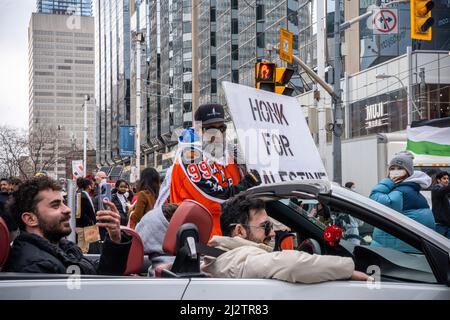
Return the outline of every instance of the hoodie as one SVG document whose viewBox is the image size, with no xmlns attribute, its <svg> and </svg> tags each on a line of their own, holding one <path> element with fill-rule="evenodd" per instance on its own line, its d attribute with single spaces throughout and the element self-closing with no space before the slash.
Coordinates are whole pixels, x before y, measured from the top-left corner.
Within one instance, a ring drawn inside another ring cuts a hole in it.
<svg viewBox="0 0 450 320">
<path fill-rule="evenodd" d="M 157 206 L 144 215 L 136 227 L 136 231 L 141 237 L 144 247 L 144 254 L 147 254 L 151 260 L 152 264 L 148 271 L 150 276 L 154 276 L 154 270 L 157 265 L 164 263 L 170 263 L 174 261 L 174 256 L 167 256 L 162 249 L 164 238 L 168 228 L 169 223 L 163 213 L 161 206 Z"/>
<path fill-rule="evenodd" d="M 225 278 L 243 278 L 276 279 L 289 282 L 312 283 L 350 278 L 355 268 L 353 260 L 350 258 L 334 256 L 318 255 L 311 255 L 305 252 L 290 250 L 279 251 L 273 252 L 271 247 L 261 243 L 260 244 L 238 237 L 234 237 L 214 236 L 209 243 L 210 246 L 227 251 L 216 258 L 205 256 L 202 268 L 203 271 L 210 274 L 214 277 Z"/>
<path fill-rule="evenodd" d="M 412 175 L 405 179 L 401 184 L 406 183 L 414 183 L 418 184 L 421 188 L 421 189 L 425 189 L 429 187 L 431 185 L 432 181 L 431 177 L 429 176 L 425 173 L 421 171 L 414 171 Z"/>
</svg>

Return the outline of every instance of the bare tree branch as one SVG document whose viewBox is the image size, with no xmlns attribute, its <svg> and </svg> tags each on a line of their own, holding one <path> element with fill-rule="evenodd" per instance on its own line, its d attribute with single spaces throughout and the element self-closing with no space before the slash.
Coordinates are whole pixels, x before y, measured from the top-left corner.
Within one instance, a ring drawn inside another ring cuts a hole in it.
<svg viewBox="0 0 450 320">
<path fill-rule="evenodd" d="M 28 135 L 23 131 L 5 126 L 0 126 L 0 174 L 7 176 L 19 176 L 25 179 L 33 177 L 38 172 L 47 171 L 56 164 L 57 158 L 56 146 L 57 130 L 47 126 L 38 126 L 34 128 L 32 133 Z"/>
</svg>

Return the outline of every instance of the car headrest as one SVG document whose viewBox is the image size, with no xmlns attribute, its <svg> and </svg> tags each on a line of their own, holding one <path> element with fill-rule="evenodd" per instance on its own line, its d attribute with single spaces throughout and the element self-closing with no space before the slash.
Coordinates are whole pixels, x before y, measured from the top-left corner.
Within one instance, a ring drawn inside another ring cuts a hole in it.
<svg viewBox="0 0 450 320">
<path fill-rule="evenodd" d="M 9 231 L 7 226 L 4 220 L 0 216 L 0 270 L 5 263 L 8 257 L 10 249 L 10 244 Z"/>
<path fill-rule="evenodd" d="M 170 222 L 163 242 L 163 251 L 170 255 L 176 255 L 177 239 L 177 232 L 183 224 L 191 223 L 197 226 L 199 233 L 199 242 L 206 245 L 209 240 L 212 229 L 213 221 L 211 214 L 204 206 L 197 202 L 192 200 L 184 200 L 174 213 Z"/>
<path fill-rule="evenodd" d="M 144 248 L 143 243 L 140 236 L 136 231 L 132 229 L 127 227 L 121 226 L 120 230 L 128 235 L 132 238 L 131 242 L 132 242 L 128 257 L 126 270 L 123 275 L 139 274 L 142 266 L 144 262 Z"/>
</svg>

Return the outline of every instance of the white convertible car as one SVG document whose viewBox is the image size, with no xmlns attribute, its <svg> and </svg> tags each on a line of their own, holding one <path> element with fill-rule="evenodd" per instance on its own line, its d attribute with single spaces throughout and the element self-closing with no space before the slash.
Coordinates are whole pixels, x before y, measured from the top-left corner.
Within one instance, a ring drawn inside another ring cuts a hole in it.
<svg viewBox="0 0 450 320">
<path fill-rule="evenodd" d="M 291 243 L 294 250 L 301 250 L 317 254 L 353 257 L 357 270 L 372 274 L 377 282 L 371 283 L 352 281 L 336 281 L 317 284 L 295 284 L 269 279 L 223 279 L 207 277 L 199 271 L 202 249 L 199 243 L 206 243 L 208 236 L 202 235 L 202 226 L 198 219 L 180 219 L 177 226 L 172 220 L 168 230 L 178 235 L 168 253 L 176 255 L 178 260 L 187 262 L 188 266 L 168 267 L 162 271 L 158 277 L 148 277 L 146 271 L 149 264 L 147 257 L 139 266 L 141 272 L 136 275 L 118 277 L 0 273 L 0 299 L 82 299 L 94 300 L 116 299 L 207 300 L 214 299 L 227 300 L 320 299 L 450 299 L 450 240 L 403 215 L 365 197 L 339 186 L 317 181 L 300 181 L 261 186 L 250 189 L 245 193 L 265 200 L 267 214 L 291 230 L 278 233 L 276 247 L 286 247 L 279 244 Z M 409 253 L 372 245 L 372 236 L 374 228 L 380 229 L 412 246 Z M 290 241 L 282 240 L 291 237 Z M 193 245 L 194 239 L 198 246 Z"/>
</svg>

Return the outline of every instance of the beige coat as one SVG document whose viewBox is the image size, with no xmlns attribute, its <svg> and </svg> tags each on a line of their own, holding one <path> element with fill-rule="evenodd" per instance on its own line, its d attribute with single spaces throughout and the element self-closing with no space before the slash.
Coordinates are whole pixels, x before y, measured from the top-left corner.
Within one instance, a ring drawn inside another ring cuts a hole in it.
<svg viewBox="0 0 450 320">
<path fill-rule="evenodd" d="M 227 251 L 217 258 L 209 257 L 205 257 L 203 267 L 203 271 L 211 274 L 215 277 L 230 278 L 262 278 L 267 279 L 272 278 L 290 282 L 312 283 L 350 278 L 355 267 L 352 259 L 343 257 L 333 256 L 311 255 L 307 253 L 294 250 L 289 250 L 272 252 L 272 248 L 264 244 L 260 244 L 237 237 L 232 238 L 228 237 L 214 236 L 208 245 Z"/>
</svg>

